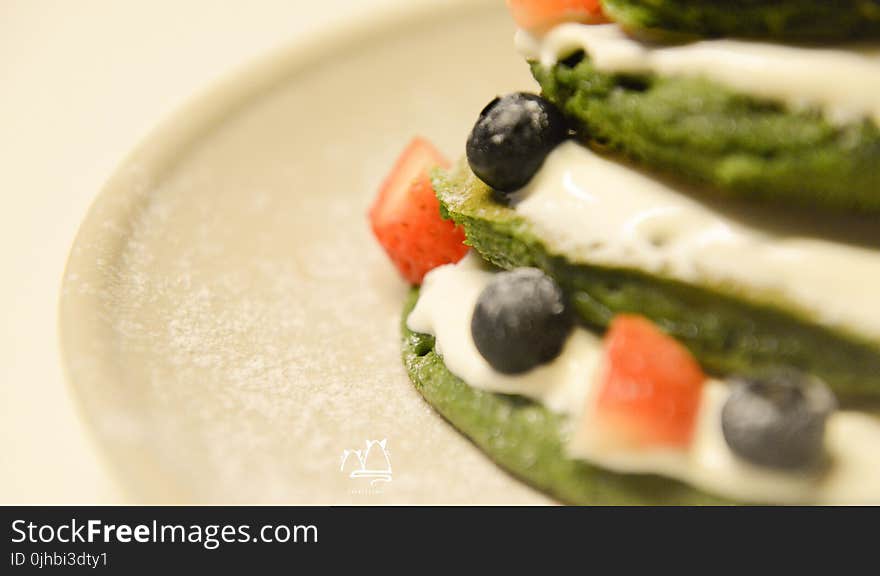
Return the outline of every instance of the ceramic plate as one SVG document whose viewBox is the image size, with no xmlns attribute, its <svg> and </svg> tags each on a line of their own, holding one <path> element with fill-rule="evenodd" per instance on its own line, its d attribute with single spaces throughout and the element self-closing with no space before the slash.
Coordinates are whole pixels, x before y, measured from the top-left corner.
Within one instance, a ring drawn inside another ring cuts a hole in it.
<svg viewBox="0 0 880 576">
<path fill-rule="evenodd" d="M 415 133 L 429 137 L 452 158 L 462 154 L 466 135 L 480 109 L 497 93 L 535 87 L 512 45 L 513 26 L 502 3 L 466 1 L 433 8 L 422 2 L 402 13 L 390 13 L 283 51 L 231 77 L 174 115 L 128 158 L 98 197 L 78 235 L 66 270 L 61 305 L 62 346 L 69 379 L 84 414 L 110 465 L 134 502 L 337 504 L 422 503 L 540 503 L 546 499 L 505 474 L 433 412 L 412 387 L 401 365 L 398 328 L 400 310 L 407 288 L 372 239 L 365 214 L 381 180 L 397 154 Z"/>
</svg>

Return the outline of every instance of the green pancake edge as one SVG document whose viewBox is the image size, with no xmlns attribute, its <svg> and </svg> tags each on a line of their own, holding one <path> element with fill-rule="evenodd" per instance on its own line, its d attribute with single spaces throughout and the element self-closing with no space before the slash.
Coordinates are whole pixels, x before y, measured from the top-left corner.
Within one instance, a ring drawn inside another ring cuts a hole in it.
<svg viewBox="0 0 880 576">
<path fill-rule="evenodd" d="M 403 364 L 415 388 L 433 408 L 496 463 L 514 476 L 564 503 L 576 505 L 725 505 L 733 502 L 706 493 L 678 481 L 654 475 L 615 473 L 566 456 L 564 448 L 568 423 L 565 417 L 554 413 L 537 403 L 519 396 L 499 394 L 475 389 L 450 372 L 435 349 L 434 337 L 408 330 L 406 320 L 418 298 L 418 289 L 413 289 L 405 302 L 401 324 Z"/>
<path fill-rule="evenodd" d="M 717 375 L 759 375 L 782 365 L 794 367 L 822 378 L 845 405 L 875 404 L 880 397 L 880 344 L 814 323 L 800 311 L 789 309 L 782 302 L 756 301 L 751 294 L 727 292 L 719 288 L 699 286 L 636 270 L 574 261 L 547 248 L 524 218 L 495 198 L 495 192 L 478 179 L 463 160 L 448 171 L 437 169 L 432 172 L 432 181 L 443 216 L 463 226 L 467 243 L 491 264 L 507 269 L 523 266 L 537 266 L 557 281 L 566 293 L 581 322 L 588 328 L 604 331 L 614 316 L 621 313 L 639 314 L 653 321 L 665 332 L 686 345 L 706 370 Z"/>
<path fill-rule="evenodd" d="M 541 87 L 542 95 L 560 108 L 577 132 L 579 139 L 623 156 L 643 166 L 698 185 L 705 194 L 826 210 L 880 214 L 880 129 L 869 117 L 842 124 L 831 123 L 819 110 L 790 110 L 782 103 L 744 95 L 703 77 L 610 74 L 596 70 L 589 59 L 580 51 L 550 67 L 532 61 L 531 71 Z"/>
<path fill-rule="evenodd" d="M 702 0 L 601 0 L 606 15 L 629 30 L 661 38 L 671 34 L 686 34 L 706 37 L 737 36 L 765 39 L 809 42 L 880 38 L 880 0 L 740 0 L 733 2 Z"/>
</svg>

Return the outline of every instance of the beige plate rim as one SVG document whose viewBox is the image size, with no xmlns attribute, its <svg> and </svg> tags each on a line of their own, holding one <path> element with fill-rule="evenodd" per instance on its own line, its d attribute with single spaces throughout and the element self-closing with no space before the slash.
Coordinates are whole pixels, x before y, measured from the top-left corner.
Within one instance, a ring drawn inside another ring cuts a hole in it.
<svg viewBox="0 0 880 576">
<path fill-rule="evenodd" d="M 77 382 L 72 365 L 86 350 L 84 335 L 94 328 L 90 312 L 65 301 L 63 295 L 70 286 L 71 274 L 99 279 L 100 272 L 77 264 L 100 256 L 99 252 L 106 247 L 92 241 L 106 235 L 102 230 L 108 209 L 121 222 L 135 212 L 144 200 L 142 192 L 151 184 L 138 180 L 141 173 L 163 174 L 171 170 L 176 162 L 176 151 L 190 147 L 225 118 L 319 59 L 327 57 L 419 19 L 451 15 L 466 8 L 489 4 L 491 0 L 423 0 L 413 3 L 403 3 L 382 9 L 359 21 L 347 21 L 275 49 L 230 71 L 189 98 L 157 124 L 124 158 L 93 200 L 71 246 L 64 269 L 58 305 L 58 331 L 63 375 L 79 419 L 83 422 L 91 444 L 97 448 L 101 465 L 110 473 L 125 494 L 131 496 L 95 425 L 95 420 L 81 394 L 82 382 Z"/>
</svg>

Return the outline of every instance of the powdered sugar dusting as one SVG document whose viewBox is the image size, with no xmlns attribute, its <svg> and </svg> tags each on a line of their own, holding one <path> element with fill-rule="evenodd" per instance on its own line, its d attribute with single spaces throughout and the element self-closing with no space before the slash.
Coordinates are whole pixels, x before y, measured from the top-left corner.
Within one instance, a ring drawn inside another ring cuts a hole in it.
<svg viewBox="0 0 880 576">
<path fill-rule="evenodd" d="M 131 164 L 130 190 L 98 202 L 99 231 L 76 247 L 65 283 L 64 304 L 84 337 L 68 367 L 83 404 L 130 491 L 138 501 L 190 502 L 371 503 L 396 502 L 521 503 L 545 500 L 498 469 L 434 413 L 409 383 L 400 361 L 399 325 L 401 308 L 407 289 L 371 238 L 365 215 L 376 185 L 417 124 L 453 152 L 485 95 L 498 88 L 497 78 L 481 78 L 464 89 L 453 81 L 459 71 L 415 65 L 444 57 L 463 62 L 472 46 L 488 43 L 520 73 L 521 65 L 506 47 L 510 31 L 506 20 L 493 17 L 456 21 L 406 33 L 351 54 L 330 70 L 312 70 L 248 107 L 181 154 L 174 171 L 154 175 L 147 166 Z M 387 439 L 394 470 L 394 480 L 377 492 L 339 471 L 340 454 L 371 439 Z M 407 94 L 407 108 L 377 92 L 350 99 L 351 86 L 376 86 L 380 77 L 389 94 Z M 442 40 L 452 33 L 462 45 L 449 48 Z M 414 71 L 411 78 L 400 77 L 400 66 Z"/>
</svg>

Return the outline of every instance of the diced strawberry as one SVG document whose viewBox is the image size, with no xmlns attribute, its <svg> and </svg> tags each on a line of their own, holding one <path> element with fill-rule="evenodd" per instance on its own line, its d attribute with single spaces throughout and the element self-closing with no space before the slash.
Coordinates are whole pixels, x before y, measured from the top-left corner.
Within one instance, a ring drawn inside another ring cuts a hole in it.
<svg viewBox="0 0 880 576">
<path fill-rule="evenodd" d="M 508 7 L 517 25 L 526 30 L 540 32 L 558 23 L 566 21 L 588 22 L 597 23 L 606 21 L 599 0 L 507 0 Z"/>
<path fill-rule="evenodd" d="M 382 185 L 369 213 L 373 233 L 388 255 L 405 279 L 414 284 L 420 284 L 425 274 L 432 269 L 441 265 L 457 262 L 466 254 L 468 247 L 464 245 L 465 235 L 463 230 L 451 221 L 442 219 L 439 209 L 439 203 L 434 193 L 429 177 L 429 170 L 436 166 L 446 167 L 449 163 L 429 142 L 421 138 L 414 138 L 398 159 Z"/>
<path fill-rule="evenodd" d="M 605 369 L 596 400 L 596 418 L 603 431 L 619 443 L 633 447 L 668 447 L 685 446 L 691 441 L 705 376 L 696 360 L 684 346 L 658 329 L 653 323 L 643 317 L 631 315 L 620 315 L 613 320 L 605 338 Z"/>
</svg>

